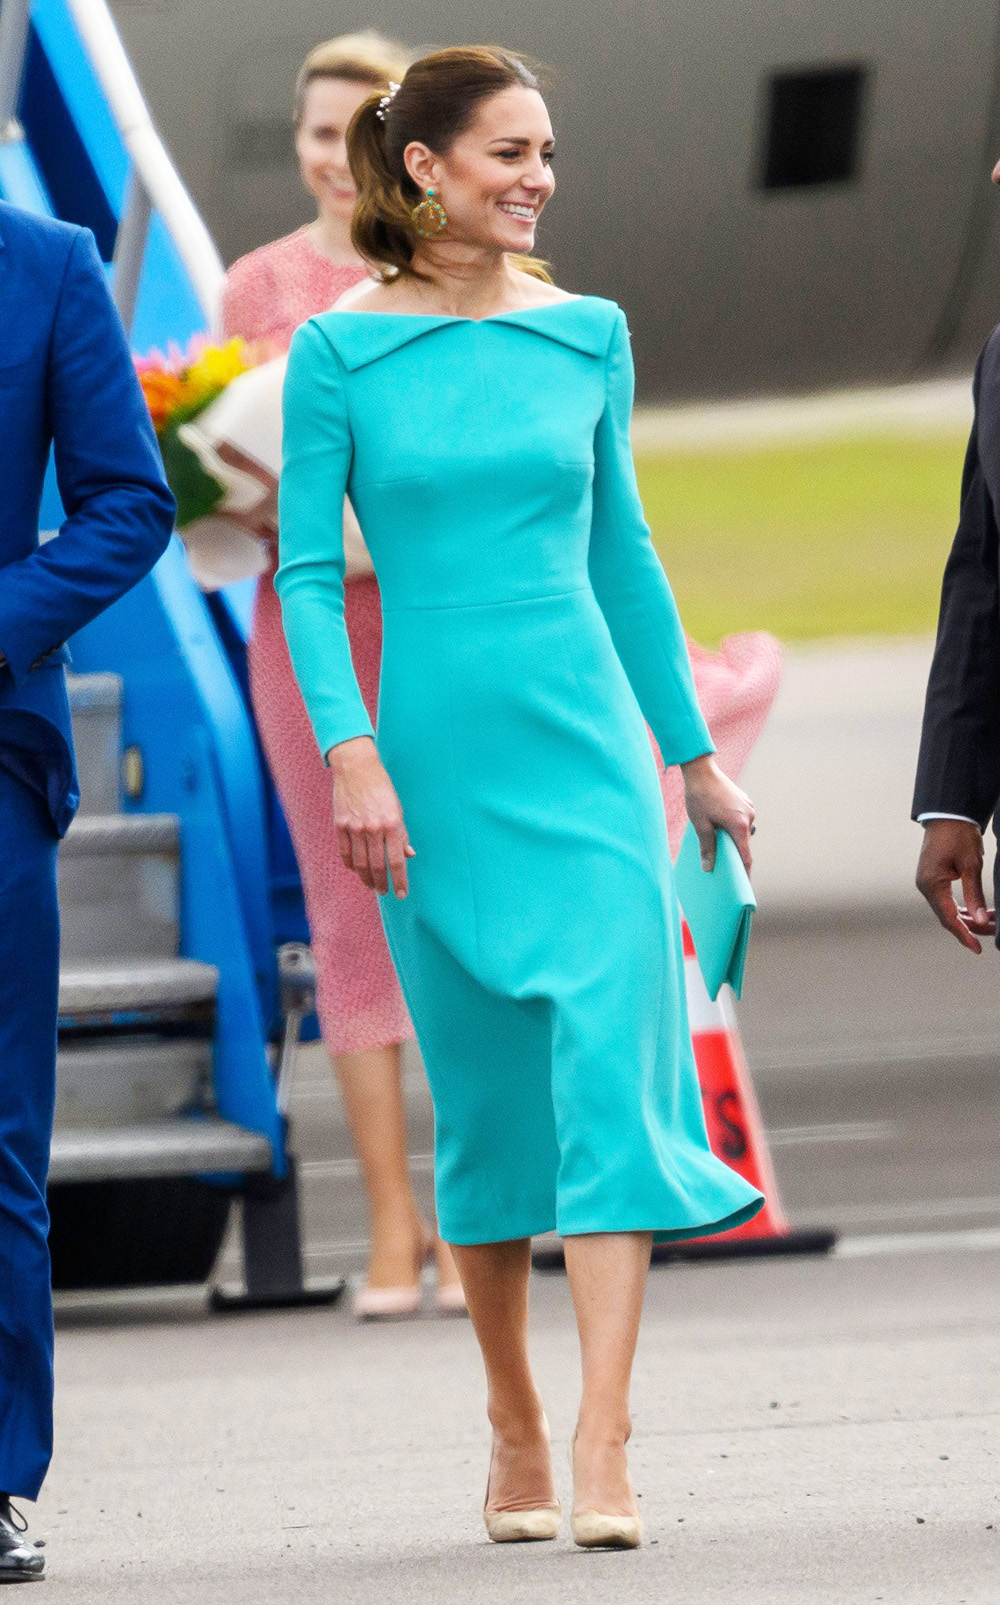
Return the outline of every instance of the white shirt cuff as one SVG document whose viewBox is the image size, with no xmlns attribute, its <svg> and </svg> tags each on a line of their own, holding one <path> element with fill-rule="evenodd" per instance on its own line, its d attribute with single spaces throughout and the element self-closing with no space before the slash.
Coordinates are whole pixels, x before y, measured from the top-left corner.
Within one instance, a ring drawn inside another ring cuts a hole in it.
<svg viewBox="0 0 1000 1605">
<path fill-rule="evenodd" d="M 952 813 L 938 812 L 926 812 L 917 816 L 916 822 L 923 825 L 931 821 L 945 819 L 965 822 L 976 825 L 978 830 L 978 822 L 964 815 Z"/>
</svg>

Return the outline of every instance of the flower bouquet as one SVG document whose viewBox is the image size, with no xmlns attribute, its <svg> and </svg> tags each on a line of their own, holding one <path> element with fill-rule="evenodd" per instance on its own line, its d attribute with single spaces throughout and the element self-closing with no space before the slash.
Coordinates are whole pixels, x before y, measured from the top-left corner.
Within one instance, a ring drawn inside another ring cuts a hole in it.
<svg viewBox="0 0 1000 1605">
<path fill-rule="evenodd" d="M 238 338 L 213 346 L 203 337 L 195 337 L 185 354 L 174 345 L 165 356 L 156 350 L 146 358 L 135 358 L 138 376 L 158 438 L 167 478 L 177 503 L 176 527 L 181 532 L 193 523 L 213 513 L 226 499 L 226 486 L 206 470 L 198 454 L 182 439 L 183 427 L 207 409 L 235 378 L 255 367 L 248 346 Z"/>
<path fill-rule="evenodd" d="M 285 359 L 273 360 L 270 350 L 234 338 L 218 346 L 196 336 L 185 353 L 173 345 L 165 356 L 157 351 L 136 360 L 136 368 L 161 449 L 167 479 L 177 503 L 176 529 L 184 542 L 193 576 L 202 589 L 208 592 L 262 573 L 268 566 L 270 545 L 276 530 L 275 499 L 280 460 L 280 393 Z M 241 424 L 248 416 L 261 427 L 251 430 L 252 440 L 243 442 Z"/>
<path fill-rule="evenodd" d="M 176 526 L 185 544 L 194 579 L 207 592 L 265 572 L 272 557 L 277 530 L 277 487 L 282 455 L 282 393 L 287 357 L 268 348 L 234 339 L 215 347 L 202 338 L 193 342 L 186 354 L 173 347 L 166 357 L 157 352 L 135 364 L 161 447 L 167 478 L 178 505 Z M 349 502 L 345 501 L 344 538 L 347 578 L 372 573 L 372 564 Z"/>
</svg>

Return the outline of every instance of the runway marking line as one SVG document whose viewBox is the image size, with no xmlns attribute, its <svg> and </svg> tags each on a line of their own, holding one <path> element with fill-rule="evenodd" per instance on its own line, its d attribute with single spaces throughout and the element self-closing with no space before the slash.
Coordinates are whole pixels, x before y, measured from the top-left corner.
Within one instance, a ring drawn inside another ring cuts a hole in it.
<svg viewBox="0 0 1000 1605">
<path fill-rule="evenodd" d="M 1000 1226 L 961 1230 L 914 1233 L 900 1233 L 842 1238 L 833 1249 L 834 1258 L 849 1259 L 921 1253 L 987 1251 L 1000 1249 Z"/>
<path fill-rule="evenodd" d="M 895 1123 L 886 1121 L 867 1122 L 835 1122 L 771 1129 L 766 1132 L 770 1147 L 859 1142 L 893 1142 L 899 1137 L 899 1128 Z"/>
</svg>

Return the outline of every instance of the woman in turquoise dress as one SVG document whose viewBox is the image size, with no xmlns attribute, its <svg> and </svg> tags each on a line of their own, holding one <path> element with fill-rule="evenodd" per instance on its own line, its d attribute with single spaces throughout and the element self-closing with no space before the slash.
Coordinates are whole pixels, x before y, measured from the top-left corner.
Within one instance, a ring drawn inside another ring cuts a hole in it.
<svg viewBox="0 0 1000 1605">
<path fill-rule="evenodd" d="M 553 1537 L 560 1525 L 544 1414 L 526 1354 L 530 1236 L 562 1233 L 581 1342 L 584 1388 L 574 1441 L 574 1538 L 584 1546 L 637 1544 L 642 1533 L 628 1472 L 629 1380 L 652 1241 L 724 1231 L 755 1214 L 763 1198 L 709 1151 L 686 1016 L 681 939 L 658 778 L 642 716 L 650 723 L 667 762 L 683 766 L 688 810 L 710 858 L 717 826 L 730 831 L 748 861 L 752 806 L 713 764 L 672 595 L 652 548 L 636 488 L 629 439 L 633 381 L 627 322 L 614 302 L 559 291 L 530 252 L 538 216 L 553 189 L 551 124 L 534 76 L 517 55 L 477 48 L 438 52 L 411 65 L 398 91 L 365 102 L 349 129 L 349 155 L 358 190 L 353 239 L 381 280 L 347 308 L 312 318 L 293 338 L 286 385 L 278 590 L 292 659 L 321 749 L 333 769 L 335 819 L 342 858 L 379 891 L 386 932 L 425 1061 L 435 1107 L 438 1218 L 442 1235 L 453 1246 L 486 1366 L 493 1439 L 485 1516 L 494 1540 Z M 351 495 L 383 593 L 384 643 L 377 738 L 357 689 L 343 617 L 342 501 Z"/>
</svg>

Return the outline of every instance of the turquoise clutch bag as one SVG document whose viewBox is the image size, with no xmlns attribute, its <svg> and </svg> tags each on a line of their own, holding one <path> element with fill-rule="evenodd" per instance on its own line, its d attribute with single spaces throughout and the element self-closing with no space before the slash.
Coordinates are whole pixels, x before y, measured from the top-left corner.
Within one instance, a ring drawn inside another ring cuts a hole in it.
<svg viewBox="0 0 1000 1605">
<path fill-rule="evenodd" d="M 727 832 L 716 830 L 716 864 L 710 874 L 702 869 L 698 839 L 693 826 L 688 823 L 674 868 L 676 892 L 690 930 L 703 978 L 710 997 L 715 1000 L 723 984 L 728 982 L 737 998 L 741 995 L 745 962 L 753 915 L 757 905 L 750 881 L 734 842 Z"/>
</svg>

